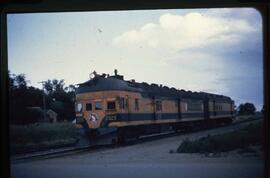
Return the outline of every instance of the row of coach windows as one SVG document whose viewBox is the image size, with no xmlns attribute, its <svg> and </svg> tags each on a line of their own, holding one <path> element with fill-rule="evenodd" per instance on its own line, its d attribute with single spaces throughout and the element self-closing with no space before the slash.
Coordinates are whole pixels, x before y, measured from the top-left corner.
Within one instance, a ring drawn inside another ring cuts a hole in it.
<svg viewBox="0 0 270 178">
<path fill-rule="evenodd" d="M 201 102 L 189 101 L 191 102 L 188 102 L 187 106 L 187 110 L 190 111 L 202 111 L 203 110 L 202 106 L 203 107 Z"/>
<path fill-rule="evenodd" d="M 215 110 L 218 111 L 222 111 L 222 106 L 219 105 L 215 105 Z"/>
<path fill-rule="evenodd" d="M 124 109 L 128 107 L 128 100 L 124 98 L 120 98 L 120 102 L 119 103 L 120 109 Z M 139 109 L 139 100 L 137 97 L 134 101 L 134 109 L 138 111 Z"/>
</svg>

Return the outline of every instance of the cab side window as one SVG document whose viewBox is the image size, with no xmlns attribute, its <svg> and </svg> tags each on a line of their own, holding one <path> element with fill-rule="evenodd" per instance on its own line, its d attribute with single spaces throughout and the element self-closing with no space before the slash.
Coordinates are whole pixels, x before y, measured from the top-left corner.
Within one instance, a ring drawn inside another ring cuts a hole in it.
<svg viewBox="0 0 270 178">
<path fill-rule="evenodd" d="M 96 101 L 95 104 L 95 110 L 102 110 L 102 103 L 100 101 Z"/>
<path fill-rule="evenodd" d="M 86 103 L 86 111 L 91 111 L 92 109 L 92 103 Z"/>
<path fill-rule="evenodd" d="M 108 110 L 112 110 L 116 109 L 115 102 L 116 101 L 108 101 L 107 104 L 107 108 Z"/>
<path fill-rule="evenodd" d="M 82 112 L 83 108 L 83 107 L 82 103 L 76 103 L 76 107 L 75 108 L 76 112 Z"/>
</svg>

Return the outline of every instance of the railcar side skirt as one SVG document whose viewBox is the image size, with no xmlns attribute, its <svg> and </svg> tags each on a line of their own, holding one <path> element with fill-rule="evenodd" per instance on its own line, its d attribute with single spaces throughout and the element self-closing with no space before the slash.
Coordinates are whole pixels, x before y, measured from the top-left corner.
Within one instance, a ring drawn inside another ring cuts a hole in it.
<svg viewBox="0 0 270 178">
<path fill-rule="evenodd" d="M 108 124 L 108 127 L 118 127 L 133 126 L 142 125 L 159 124 L 167 124 L 183 122 L 192 121 L 202 120 L 205 118 L 191 118 L 187 119 L 181 119 L 183 120 L 175 119 L 158 120 L 150 120 L 134 121 L 118 121 L 112 122 Z"/>
</svg>

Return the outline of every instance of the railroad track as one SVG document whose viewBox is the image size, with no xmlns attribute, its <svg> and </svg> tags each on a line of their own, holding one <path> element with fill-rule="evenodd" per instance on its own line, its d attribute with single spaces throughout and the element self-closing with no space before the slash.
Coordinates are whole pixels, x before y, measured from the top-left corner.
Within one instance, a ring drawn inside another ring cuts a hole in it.
<svg viewBox="0 0 270 178">
<path fill-rule="evenodd" d="M 218 128 L 223 127 L 229 127 L 231 126 L 253 121 L 260 120 L 263 118 L 261 117 L 259 118 L 248 118 L 244 120 L 239 120 L 227 125 L 219 125 L 216 127 L 209 128 L 205 129 L 200 129 L 189 131 L 182 131 L 174 132 L 176 131 L 171 131 L 155 134 L 147 135 L 139 137 L 139 139 L 135 140 L 129 140 L 127 143 L 118 145 L 114 144 L 107 144 L 93 145 L 89 145 L 78 147 L 72 147 L 49 151 L 41 152 L 20 156 L 11 157 L 10 161 L 12 162 L 10 163 L 15 163 L 31 161 L 36 160 L 53 158 L 67 156 L 80 153 L 87 152 L 91 152 L 98 151 L 104 149 L 109 149 L 132 145 L 156 140 L 173 136 L 176 136 L 184 134 L 193 133 L 198 131 L 209 130 Z"/>
</svg>

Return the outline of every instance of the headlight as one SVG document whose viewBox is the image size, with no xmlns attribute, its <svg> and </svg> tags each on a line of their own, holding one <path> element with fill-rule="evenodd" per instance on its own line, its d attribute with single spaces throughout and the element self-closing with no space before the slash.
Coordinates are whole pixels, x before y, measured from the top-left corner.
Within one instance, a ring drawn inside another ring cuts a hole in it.
<svg viewBox="0 0 270 178">
<path fill-rule="evenodd" d="M 77 103 L 76 108 L 76 112 L 81 112 L 82 110 L 82 103 Z"/>
</svg>

